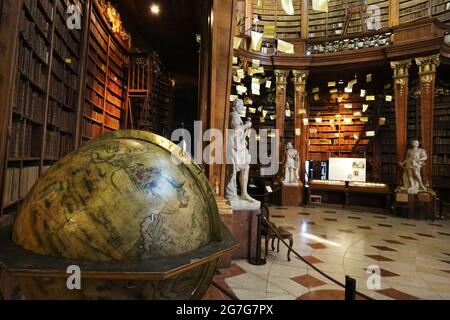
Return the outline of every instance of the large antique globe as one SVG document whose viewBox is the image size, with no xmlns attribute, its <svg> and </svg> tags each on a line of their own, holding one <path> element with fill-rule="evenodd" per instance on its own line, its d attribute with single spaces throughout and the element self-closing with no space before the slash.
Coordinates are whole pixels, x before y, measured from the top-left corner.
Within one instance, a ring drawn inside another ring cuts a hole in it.
<svg viewBox="0 0 450 320">
<path fill-rule="evenodd" d="M 48 261 L 44 263 L 42 276 L 27 275 L 18 277 L 21 290 L 28 299 L 196 299 L 201 297 L 208 287 L 215 271 L 219 254 L 210 244 L 221 242 L 221 225 L 216 202 L 207 180 L 200 168 L 175 145 L 162 137 L 142 131 L 118 131 L 106 134 L 84 145 L 49 169 L 36 183 L 25 200 L 14 224 L 12 238 L 14 245 L 34 254 L 34 259 L 44 256 Z M 81 290 L 69 290 L 67 286 L 67 276 L 52 276 L 51 258 L 59 267 L 72 264 L 81 264 L 90 271 L 85 274 L 81 266 Z"/>
</svg>

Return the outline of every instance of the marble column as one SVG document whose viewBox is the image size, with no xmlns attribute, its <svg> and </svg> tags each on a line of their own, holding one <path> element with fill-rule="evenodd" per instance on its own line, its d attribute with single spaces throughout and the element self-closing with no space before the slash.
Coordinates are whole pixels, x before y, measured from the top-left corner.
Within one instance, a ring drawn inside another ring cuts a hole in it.
<svg viewBox="0 0 450 320">
<path fill-rule="evenodd" d="M 276 127 L 280 136 L 280 158 L 281 160 L 282 151 L 284 148 L 285 115 L 287 80 L 290 70 L 275 70 L 276 84 Z"/>
<path fill-rule="evenodd" d="M 307 117 L 306 90 L 306 80 L 309 72 L 301 70 L 294 70 L 293 72 L 295 89 L 295 109 L 294 113 L 295 119 L 295 128 L 294 139 L 295 149 L 299 152 L 300 162 L 300 179 L 302 183 L 304 183 L 305 171 L 305 163 L 307 156 L 307 151 L 308 131 L 305 125 L 303 120 Z"/>
<path fill-rule="evenodd" d="M 407 114 L 408 92 L 409 75 L 408 70 L 411 65 L 411 59 L 406 60 L 391 62 L 391 67 L 394 73 L 393 79 L 394 79 L 395 108 L 396 134 L 396 147 L 397 163 L 404 160 L 406 156 L 407 142 Z M 401 175 L 399 171 L 397 174 L 397 182 L 401 185 Z"/>
<path fill-rule="evenodd" d="M 425 185 L 430 188 L 432 187 L 432 166 L 433 144 L 434 103 L 434 94 L 436 74 L 436 69 L 439 64 L 439 54 L 431 55 L 431 56 L 416 58 L 415 61 L 419 68 L 420 93 L 421 127 L 421 141 L 422 147 L 426 152 L 428 156 L 428 160 L 423 168 L 423 181 Z"/>
</svg>

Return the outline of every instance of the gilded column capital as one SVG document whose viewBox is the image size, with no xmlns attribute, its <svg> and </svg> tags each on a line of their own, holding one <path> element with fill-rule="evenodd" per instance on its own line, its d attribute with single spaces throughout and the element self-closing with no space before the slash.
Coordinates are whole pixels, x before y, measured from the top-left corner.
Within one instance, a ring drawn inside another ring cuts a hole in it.
<svg viewBox="0 0 450 320">
<path fill-rule="evenodd" d="M 415 61 L 419 68 L 419 74 L 421 75 L 425 74 L 434 73 L 436 72 L 436 68 L 438 67 L 440 63 L 439 54 L 435 54 L 437 55 L 433 55 L 424 57 L 415 58 Z"/>
<path fill-rule="evenodd" d="M 286 85 L 287 83 L 287 78 L 290 72 L 289 70 L 275 70 L 276 84 L 279 85 Z"/>
<path fill-rule="evenodd" d="M 306 85 L 306 80 L 309 74 L 309 71 L 295 70 L 293 70 L 293 77 L 294 75 L 293 81 L 295 85 Z"/>
<path fill-rule="evenodd" d="M 401 77 L 406 78 L 410 75 L 409 74 L 408 70 L 411 65 L 412 59 L 408 59 L 406 60 L 396 61 L 392 61 L 390 64 L 394 72 L 394 78 L 399 78 Z"/>
</svg>

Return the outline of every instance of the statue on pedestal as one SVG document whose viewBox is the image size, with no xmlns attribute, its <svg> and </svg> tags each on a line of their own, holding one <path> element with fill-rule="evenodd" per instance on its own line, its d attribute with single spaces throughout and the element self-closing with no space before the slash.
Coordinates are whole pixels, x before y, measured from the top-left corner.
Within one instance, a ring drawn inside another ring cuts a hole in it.
<svg viewBox="0 0 450 320">
<path fill-rule="evenodd" d="M 285 167 L 284 165 L 285 171 L 285 177 L 283 181 L 283 184 L 293 184 L 298 185 L 299 180 L 299 156 L 297 150 L 294 149 L 291 142 L 286 143 L 286 154 Z"/>
<path fill-rule="evenodd" d="M 250 136 L 252 124 L 249 118 L 244 125 L 241 116 L 244 110 L 245 110 L 243 100 L 237 98 L 233 103 L 230 115 L 230 125 L 232 130 L 228 138 L 229 147 L 228 148 L 228 159 L 231 161 L 232 169 L 226 189 L 225 197 L 229 200 L 232 205 L 240 201 L 255 203 L 260 203 L 248 194 L 247 189 L 251 157 L 247 145 L 247 138 Z M 241 196 L 239 197 L 237 193 L 237 173 L 240 172 L 240 178 Z M 241 206 L 246 204 L 239 203 L 236 205 Z"/>
<path fill-rule="evenodd" d="M 408 150 L 406 158 L 404 161 L 399 163 L 402 168 L 404 169 L 403 174 L 403 187 L 400 189 L 406 190 L 410 194 L 416 194 L 420 191 L 427 191 L 427 189 L 424 185 L 422 181 L 421 173 L 421 169 L 424 165 L 427 159 L 427 155 L 425 150 L 419 147 L 419 141 L 415 140 L 411 142 L 412 148 Z"/>
</svg>

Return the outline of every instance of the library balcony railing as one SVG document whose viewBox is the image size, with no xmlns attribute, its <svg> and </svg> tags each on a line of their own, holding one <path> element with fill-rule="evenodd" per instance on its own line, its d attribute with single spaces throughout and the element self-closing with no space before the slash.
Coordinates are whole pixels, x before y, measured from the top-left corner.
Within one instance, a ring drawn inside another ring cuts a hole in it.
<svg viewBox="0 0 450 320">
<path fill-rule="evenodd" d="M 343 51 L 357 50 L 391 45 L 393 41 L 393 32 L 391 28 L 377 31 L 358 34 L 343 36 L 332 37 L 309 40 L 308 39 L 306 47 L 305 55 L 331 53 Z"/>
</svg>

